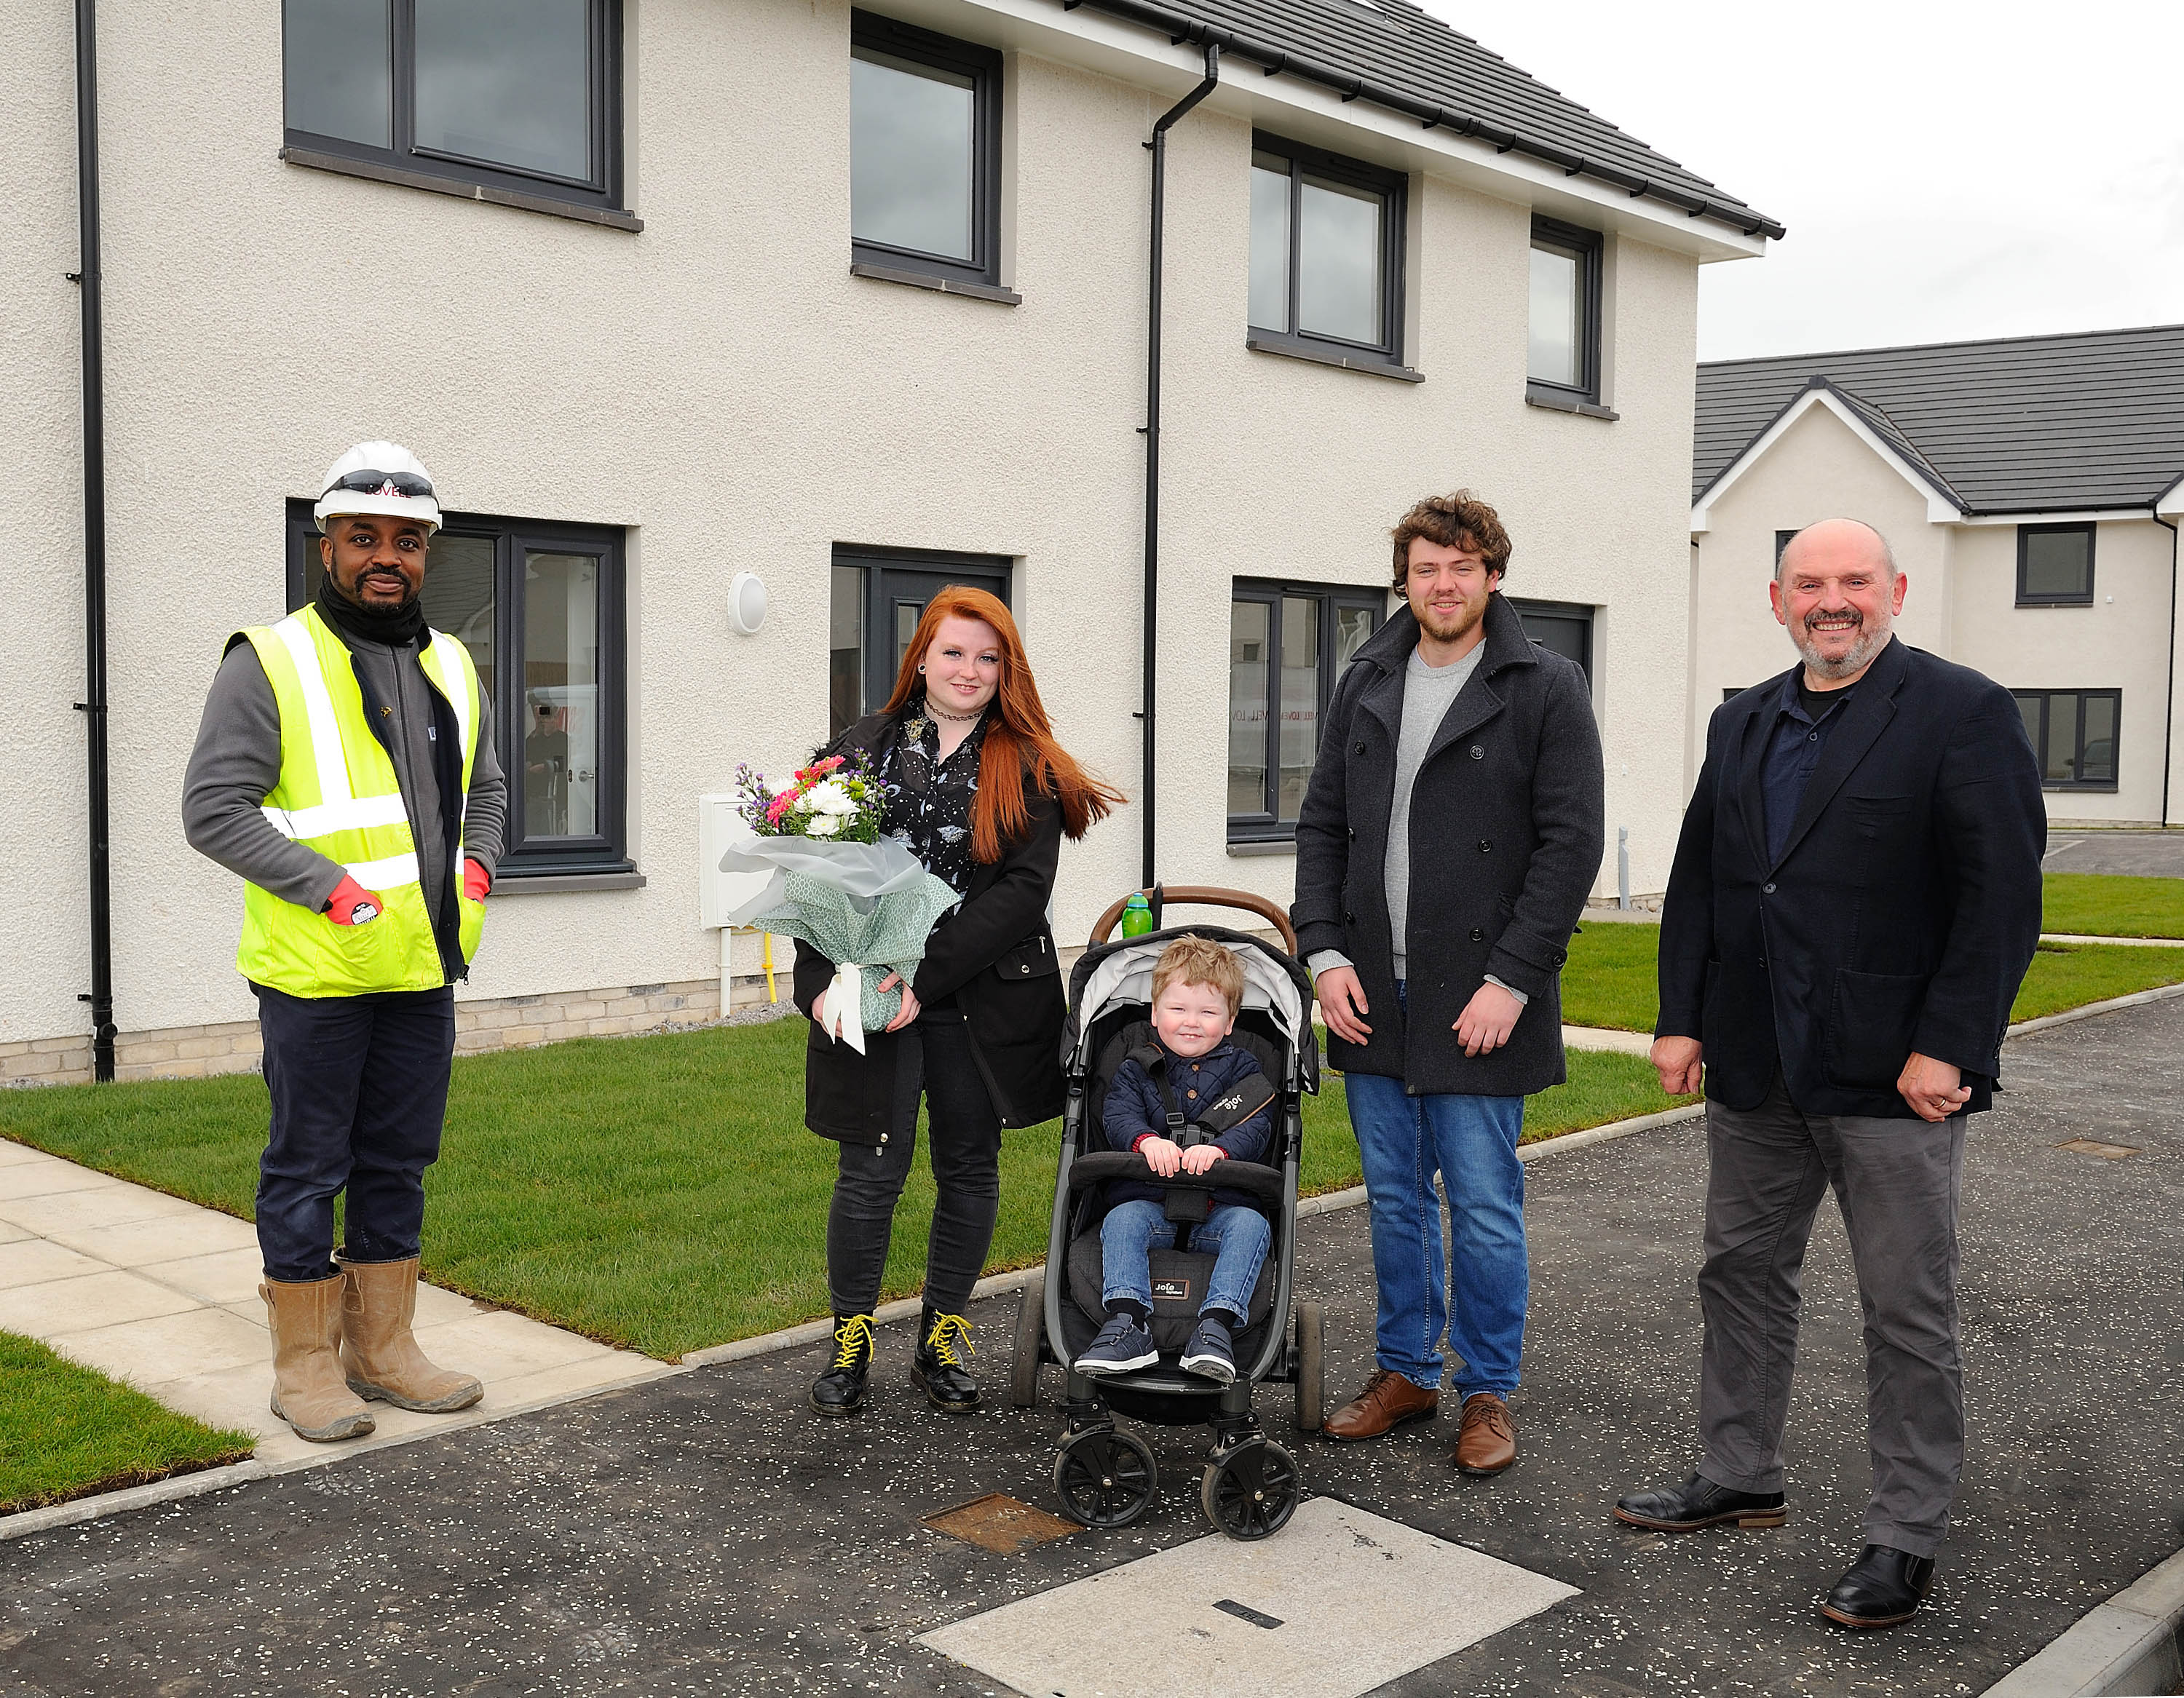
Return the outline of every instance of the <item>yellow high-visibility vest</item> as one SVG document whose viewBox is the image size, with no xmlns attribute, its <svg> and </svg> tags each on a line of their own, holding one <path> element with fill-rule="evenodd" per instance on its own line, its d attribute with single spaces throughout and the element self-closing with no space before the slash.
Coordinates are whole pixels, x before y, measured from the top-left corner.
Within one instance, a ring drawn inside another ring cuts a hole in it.
<svg viewBox="0 0 2184 1698">
<path fill-rule="evenodd" d="M 308 999 L 439 988 L 448 981 L 421 887 L 415 839 L 392 759 L 370 727 L 349 651 L 314 608 L 307 607 L 276 625 L 244 630 L 274 689 L 281 718 L 281 762 L 278 782 L 264 800 L 264 815 L 284 835 L 326 855 L 382 900 L 381 916 L 360 926 L 343 926 L 253 884 L 246 886 L 245 914 L 237 954 L 237 967 L 249 980 Z M 421 665 L 430 683 L 448 703 L 460 731 L 464 805 L 479 740 L 479 688 L 474 663 L 462 643 L 443 632 L 431 630 Z M 486 906 L 462 894 L 460 832 L 453 871 L 460 912 L 461 950 L 465 963 L 475 955 Z"/>
</svg>

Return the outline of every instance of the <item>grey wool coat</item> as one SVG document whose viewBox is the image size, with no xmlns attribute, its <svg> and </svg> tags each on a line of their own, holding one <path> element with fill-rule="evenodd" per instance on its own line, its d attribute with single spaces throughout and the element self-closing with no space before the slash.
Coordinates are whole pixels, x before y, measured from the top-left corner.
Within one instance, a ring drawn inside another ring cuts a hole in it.
<svg viewBox="0 0 2184 1698">
<path fill-rule="evenodd" d="M 1515 610 L 1497 591 L 1489 599 L 1483 658 L 1436 730 L 1412 791 L 1406 946 L 1408 1013 L 1397 1002 L 1384 872 L 1406 672 L 1419 631 L 1405 607 L 1360 649 L 1335 688 L 1296 830 L 1296 894 L 1291 913 L 1303 955 L 1338 949 L 1353 962 L 1369 1006 L 1370 1041 L 1357 1047 L 1329 1034 L 1329 1061 L 1337 1070 L 1401 1077 L 1412 1094 L 1528 1095 L 1564 1081 L 1558 972 L 1602 860 L 1603 761 L 1586 678 L 1575 663 L 1531 643 Z M 1530 999 L 1506 1045 L 1484 1056 L 1467 1057 L 1452 1027 L 1489 973 Z"/>
</svg>

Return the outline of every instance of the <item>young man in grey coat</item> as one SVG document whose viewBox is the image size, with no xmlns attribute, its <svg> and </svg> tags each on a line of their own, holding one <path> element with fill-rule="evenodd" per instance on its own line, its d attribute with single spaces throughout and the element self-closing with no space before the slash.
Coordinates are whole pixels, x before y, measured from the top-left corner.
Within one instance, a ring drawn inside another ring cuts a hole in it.
<svg viewBox="0 0 2184 1698">
<path fill-rule="evenodd" d="M 1379 1294 L 1376 1368 L 1360 1395 L 1326 1420 L 1329 1437 L 1362 1440 L 1437 1412 L 1445 1329 L 1463 1409 L 1453 1461 L 1468 1474 L 1496 1474 L 1516 1459 L 1515 1431 L 1507 1400 L 1517 1384 L 1529 1283 L 1518 1144 L 1524 1097 L 1564 1080 L 1557 976 L 1603 853 L 1602 760 L 1586 679 L 1575 663 L 1533 645 L 1500 589 L 1512 545 L 1493 509 L 1462 492 L 1420 502 L 1394 528 L 1394 583 L 1409 603 L 1362 646 L 1334 692 L 1297 829 L 1295 927 L 1310 968 L 1362 1157 Z M 1452 1240 L 1445 1270 L 1437 1172 L 1447 1193 Z"/>
</svg>

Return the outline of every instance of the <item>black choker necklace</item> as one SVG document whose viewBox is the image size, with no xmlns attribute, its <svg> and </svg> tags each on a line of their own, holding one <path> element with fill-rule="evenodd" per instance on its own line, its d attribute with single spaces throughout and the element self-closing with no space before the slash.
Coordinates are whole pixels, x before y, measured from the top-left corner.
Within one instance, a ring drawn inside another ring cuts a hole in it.
<svg viewBox="0 0 2184 1698">
<path fill-rule="evenodd" d="M 974 723 L 983 716 L 983 708 L 968 715 L 959 715 L 950 713 L 938 708 L 928 696 L 927 704 L 928 710 L 937 719 L 961 724 Z"/>
</svg>

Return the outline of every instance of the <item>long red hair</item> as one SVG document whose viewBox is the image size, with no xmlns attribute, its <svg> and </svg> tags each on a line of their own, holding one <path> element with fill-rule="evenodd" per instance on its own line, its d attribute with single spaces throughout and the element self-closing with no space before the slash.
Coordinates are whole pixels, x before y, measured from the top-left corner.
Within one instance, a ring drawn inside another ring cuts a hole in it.
<svg viewBox="0 0 2184 1698">
<path fill-rule="evenodd" d="M 1087 773 L 1056 741 L 1017 629 L 1006 605 L 989 591 L 952 584 L 942 588 L 927 605 L 907 647 L 897 681 L 883 711 L 900 715 L 923 690 L 920 666 L 944 620 L 952 617 L 983 622 L 997 633 L 1000 658 L 1000 676 L 980 754 L 979 781 L 972 810 L 973 856 L 982 865 L 999 860 L 1004 845 L 1029 827 L 1028 794 L 1036 790 L 1059 803 L 1066 835 L 1074 840 L 1125 800 L 1121 792 Z"/>
</svg>

